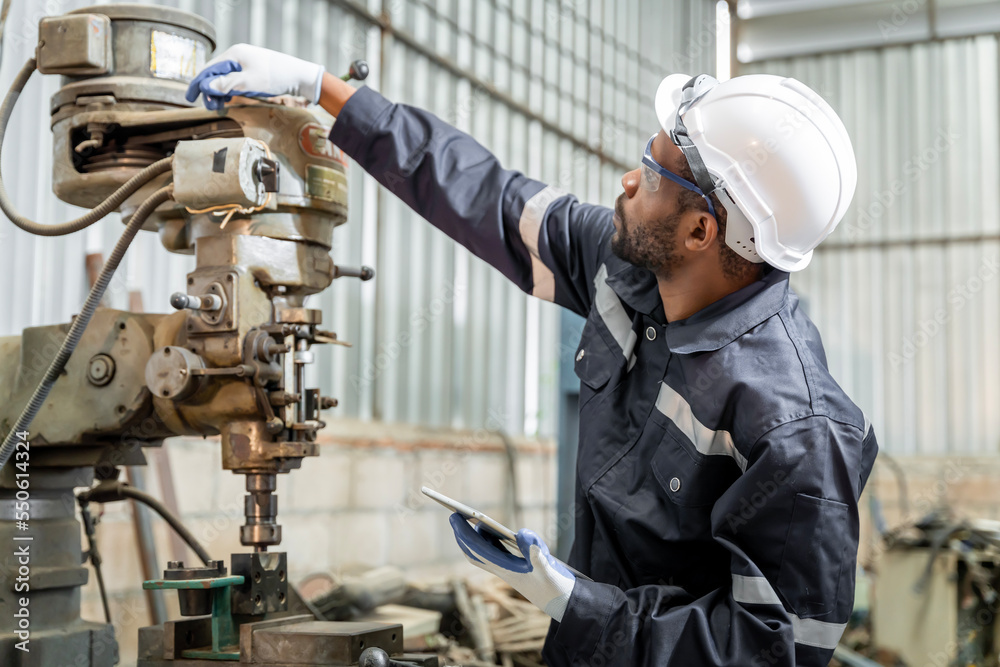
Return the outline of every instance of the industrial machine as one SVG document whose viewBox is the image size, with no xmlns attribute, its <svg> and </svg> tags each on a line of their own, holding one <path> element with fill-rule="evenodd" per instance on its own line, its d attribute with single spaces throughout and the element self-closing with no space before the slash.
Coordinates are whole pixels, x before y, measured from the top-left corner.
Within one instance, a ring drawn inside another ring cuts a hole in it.
<svg viewBox="0 0 1000 667">
<path fill-rule="evenodd" d="M 60 225 L 38 224 L 17 214 L 0 181 L 0 205 L 12 222 L 31 232 L 50 236 L 75 232 L 119 209 L 126 228 L 79 314 L 70 323 L 26 329 L 22 335 L 0 339 L 0 529 L 0 664 L 103 666 L 117 663 L 117 646 L 111 625 L 80 620 L 80 587 L 88 580 L 75 511 L 79 501 L 88 536 L 93 532 L 86 504 L 142 495 L 117 480 L 122 466 L 144 464 L 143 450 L 176 435 L 220 435 L 223 468 L 246 477 L 245 518 L 239 536 L 247 551 L 226 562 L 212 559 L 186 534 L 204 562 L 197 567 L 175 561 L 145 588 L 177 589 L 184 618 L 140 630 L 139 666 L 236 664 L 309 665 L 398 664 L 403 640 L 401 626 L 326 622 L 288 612 L 287 554 L 273 550 L 281 543 L 275 480 L 315 454 L 321 412 L 337 402 L 305 384 L 305 365 L 313 362 L 313 345 L 341 344 L 334 332 L 322 329 L 321 312 L 304 306 L 304 299 L 343 277 L 371 279 L 372 269 L 341 267 L 330 255 L 334 230 L 347 219 L 346 159 L 328 140 L 329 124 L 296 101 L 236 99 L 217 112 L 189 104 L 184 98 L 187 84 L 215 49 L 214 28 L 200 16 L 170 8 L 122 4 L 95 6 L 40 20 L 36 56 L 24 65 L 0 109 L 0 148 L 16 98 L 33 72 L 62 75 L 62 86 L 51 99 L 54 194 L 64 201 L 93 210 L 80 218 Z M 141 230 L 157 233 L 166 251 L 195 255 L 196 267 L 171 299 L 172 314 L 144 314 L 98 306 L 129 241 Z M 24 573 L 10 545 L 30 550 L 30 591 L 18 583 Z M 18 647 L 30 625 L 30 660 Z M 366 69 L 358 62 L 351 73 L 362 79 Z M 77 499 L 73 487 L 89 487 Z"/>
</svg>

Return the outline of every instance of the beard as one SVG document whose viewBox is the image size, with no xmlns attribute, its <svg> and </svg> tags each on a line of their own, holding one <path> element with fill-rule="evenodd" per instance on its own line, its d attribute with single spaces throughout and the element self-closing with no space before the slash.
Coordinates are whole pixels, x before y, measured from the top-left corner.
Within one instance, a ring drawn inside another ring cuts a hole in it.
<svg viewBox="0 0 1000 667">
<path fill-rule="evenodd" d="M 673 214 L 660 219 L 642 224 L 626 219 L 623 207 L 623 194 L 615 201 L 615 210 L 621 225 L 611 238 L 611 250 L 619 258 L 632 264 L 651 271 L 661 279 L 668 281 L 681 259 L 676 252 L 676 230 L 680 220 L 680 214 Z"/>
</svg>

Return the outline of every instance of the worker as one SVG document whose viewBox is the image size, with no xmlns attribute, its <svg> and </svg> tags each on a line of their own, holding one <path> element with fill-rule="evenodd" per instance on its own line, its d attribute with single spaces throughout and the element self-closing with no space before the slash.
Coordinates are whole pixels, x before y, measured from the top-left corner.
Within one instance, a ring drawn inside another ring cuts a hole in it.
<svg viewBox="0 0 1000 667">
<path fill-rule="evenodd" d="M 518 533 L 520 557 L 455 514 L 451 521 L 460 548 L 471 562 L 503 579 L 553 618 L 543 654 L 548 665 L 771 666 L 828 664 L 852 610 L 859 531 L 858 502 L 878 450 L 871 424 L 830 375 L 819 334 L 789 286 L 789 273 L 807 267 L 816 247 L 841 222 L 858 180 L 853 148 L 842 122 L 823 99 L 795 79 L 759 74 L 718 82 L 710 76 L 666 75 L 653 96 L 659 127 L 621 180 L 624 191 L 611 208 L 581 202 L 559 189 L 507 169 L 477 141 L 428 112 L 392 102 L 368 87 L 355 88 L 314 63 L 241 43 L 211 60 L 189 85 L 188 98 L 218 109 L 235 96 L 297 95 L 319 104 L 337 119 L 328 137 L 390 192 L 532 296 L 554 302 L 587 318 L 574 364 L 581 384 L 574 543 L 567 563 L 587 577 L 578 577 L 552 556 L 542 538 L 525 528 Z"/>
</svg>

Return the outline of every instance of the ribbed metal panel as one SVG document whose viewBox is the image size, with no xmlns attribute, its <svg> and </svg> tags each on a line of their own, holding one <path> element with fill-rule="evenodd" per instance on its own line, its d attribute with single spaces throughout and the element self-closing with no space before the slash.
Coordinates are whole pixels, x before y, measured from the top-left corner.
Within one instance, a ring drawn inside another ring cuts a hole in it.
<svg viewBox="0 0 1000 667">
<path fill-rule="evenodd" d="M 859 169 L 858 189 L 851 210 L 837 231 L 817 250 L 812 266 L 792 278 L 823 335 L 833 374 L 869 415 L 887 452 L 906 454 L 993 454 L 1000 443 L 1000 351 L 996 337 L 1000 327 L 1000 197 L 997 186 L 1000 170 L 997 38 L 993 35 L 858 52 L 763 62 L 741 67 L 740 73 L 765 72 L 795 77 L 818 90 L 842 116 L 854 143 Z"/>
<path fill-rule="evenodd" d="M 581 199 L 610 205 L 619 192 L 622 166 L 636 164 L 644 141 L 657 129 L 651 99 L 661 76 L 672 71 L 714 71 L 714 1 L 664 2 L 653 0 L 562 0 L 182 0 L 151 3 L 193 11 L 215 23 L 219 48 L 245 41 L 323 63 L 330 72 L 341 73 L 354 58 L 365 57 L 372 67 L 368 83 L 396 101 L 425 106 L 475 136 L 511 166 L 579 195 Z M 340 281 L 308 305 L 324 310 L 324 322 L 356 346 L 320 349 L 309 379 L 342 400 L 337 414 L 446 427 L 503 428 L 512 433 L 552 435 L 556 428 L 558 314 L 556 307 L 527 298 L 490 267 L 465 252 L 354 167 L 350 181 L 350 218 L 335 234 L 334 259 L 347 265 L 370 264 L 379 272 L 372 282 Z M 9 271 L 0 294 L 1 334 L 15 334 L 26 326 L 67 321 L 86 297 L 84 256 L 87 251 L 109 252 L 122 228 L 115 215 L 86 233 L 59 239 L 32 238 L 6 222 L 0 230 L 0 260 Z M 58 78 L 34 75 L 17 106 L 3 159 L 6 184 L 24 214 L 59 222 L 80 213 L 52 196 L 48 98 L 58 89 Z M 165 312 L 169 294 L 182 288 L 194 259 L 165 252 L 154 234 L 141 234 L 127 255 L 110 300 L 114 307 L 126 308 L 128 290 L 140 289 L 149 312 Z M 6 27 L 0 81 L 4 90 L 35 47 L 38 18 L 96 3 L 52 0 L 45 3 L 15 3 Z M 372 22 L 379 15 L 388 16 L 392 31 Z M 408 35 L 434 57 L 408 46 Z"/>
<path fill-rule="evenodd" d="M 995 33 L 1000 29 L 1000 3 L 996 0 L 937 0 L 930 2 L 923 0 L 739 0 L 736 4 L 739 21 L 737 56 L 744 63 L 833 52 L 922 42 Z"/>
</svg>

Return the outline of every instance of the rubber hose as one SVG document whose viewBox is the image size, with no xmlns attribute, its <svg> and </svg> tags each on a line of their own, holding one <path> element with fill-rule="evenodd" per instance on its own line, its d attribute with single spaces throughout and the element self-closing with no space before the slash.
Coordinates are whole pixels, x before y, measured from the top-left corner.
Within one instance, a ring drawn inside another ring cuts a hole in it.
<svg viewBox="0 0 1000 667">
<path fill-rule="evenodd" d="M 173 185 L 158 190 L 143 202 L 132 216 L 89 293 L 86 301 L 80 312 L 73 321 L 69 331 L 60 348 L 21 414 L 17 421 L 7 434 L 0 449 L 0 470 L 9 461 L 18 441 L 18 433 L 27 430 L 68 361 L 101 300 L 115 271 L 129 246 L 146 219 L 157 206 L 172 198 Z"/>
<path fill-rule="evenodd" d="M 66 235 L 83 229 L 104 218 L 143 185 L 171 168 L 172 158 L 168 157 L 153 163 L 140 171 L 96 207 L 80 217 L 61 224 L 42 224 L 31 220 L 18 213 L 10 199 L 0 175 L 0 208 L 15 225 L 32 234 L 43 236 L 57 236 Z M 2 156 L 3 141 L 14 106 L 20 94 L 36 67 L 36 59 L 30 58 L 18 73 L 0 108 L 0 156 Z"/>
<path fill-rule="evenodd" d="M 96 502 L 100 503 L 128 499 L 140 502 L 148 506 L 160 515 L 186 543 L 207 567 L 212 559 L 206 550 L 183 524 L 180 519 L 168 510 L 166 506 L 154 497 L 127 484 L 120 482 L 110 484 L 101 484 L 79 494 L 77 497 L 87 502 Z"/>
</svg>

